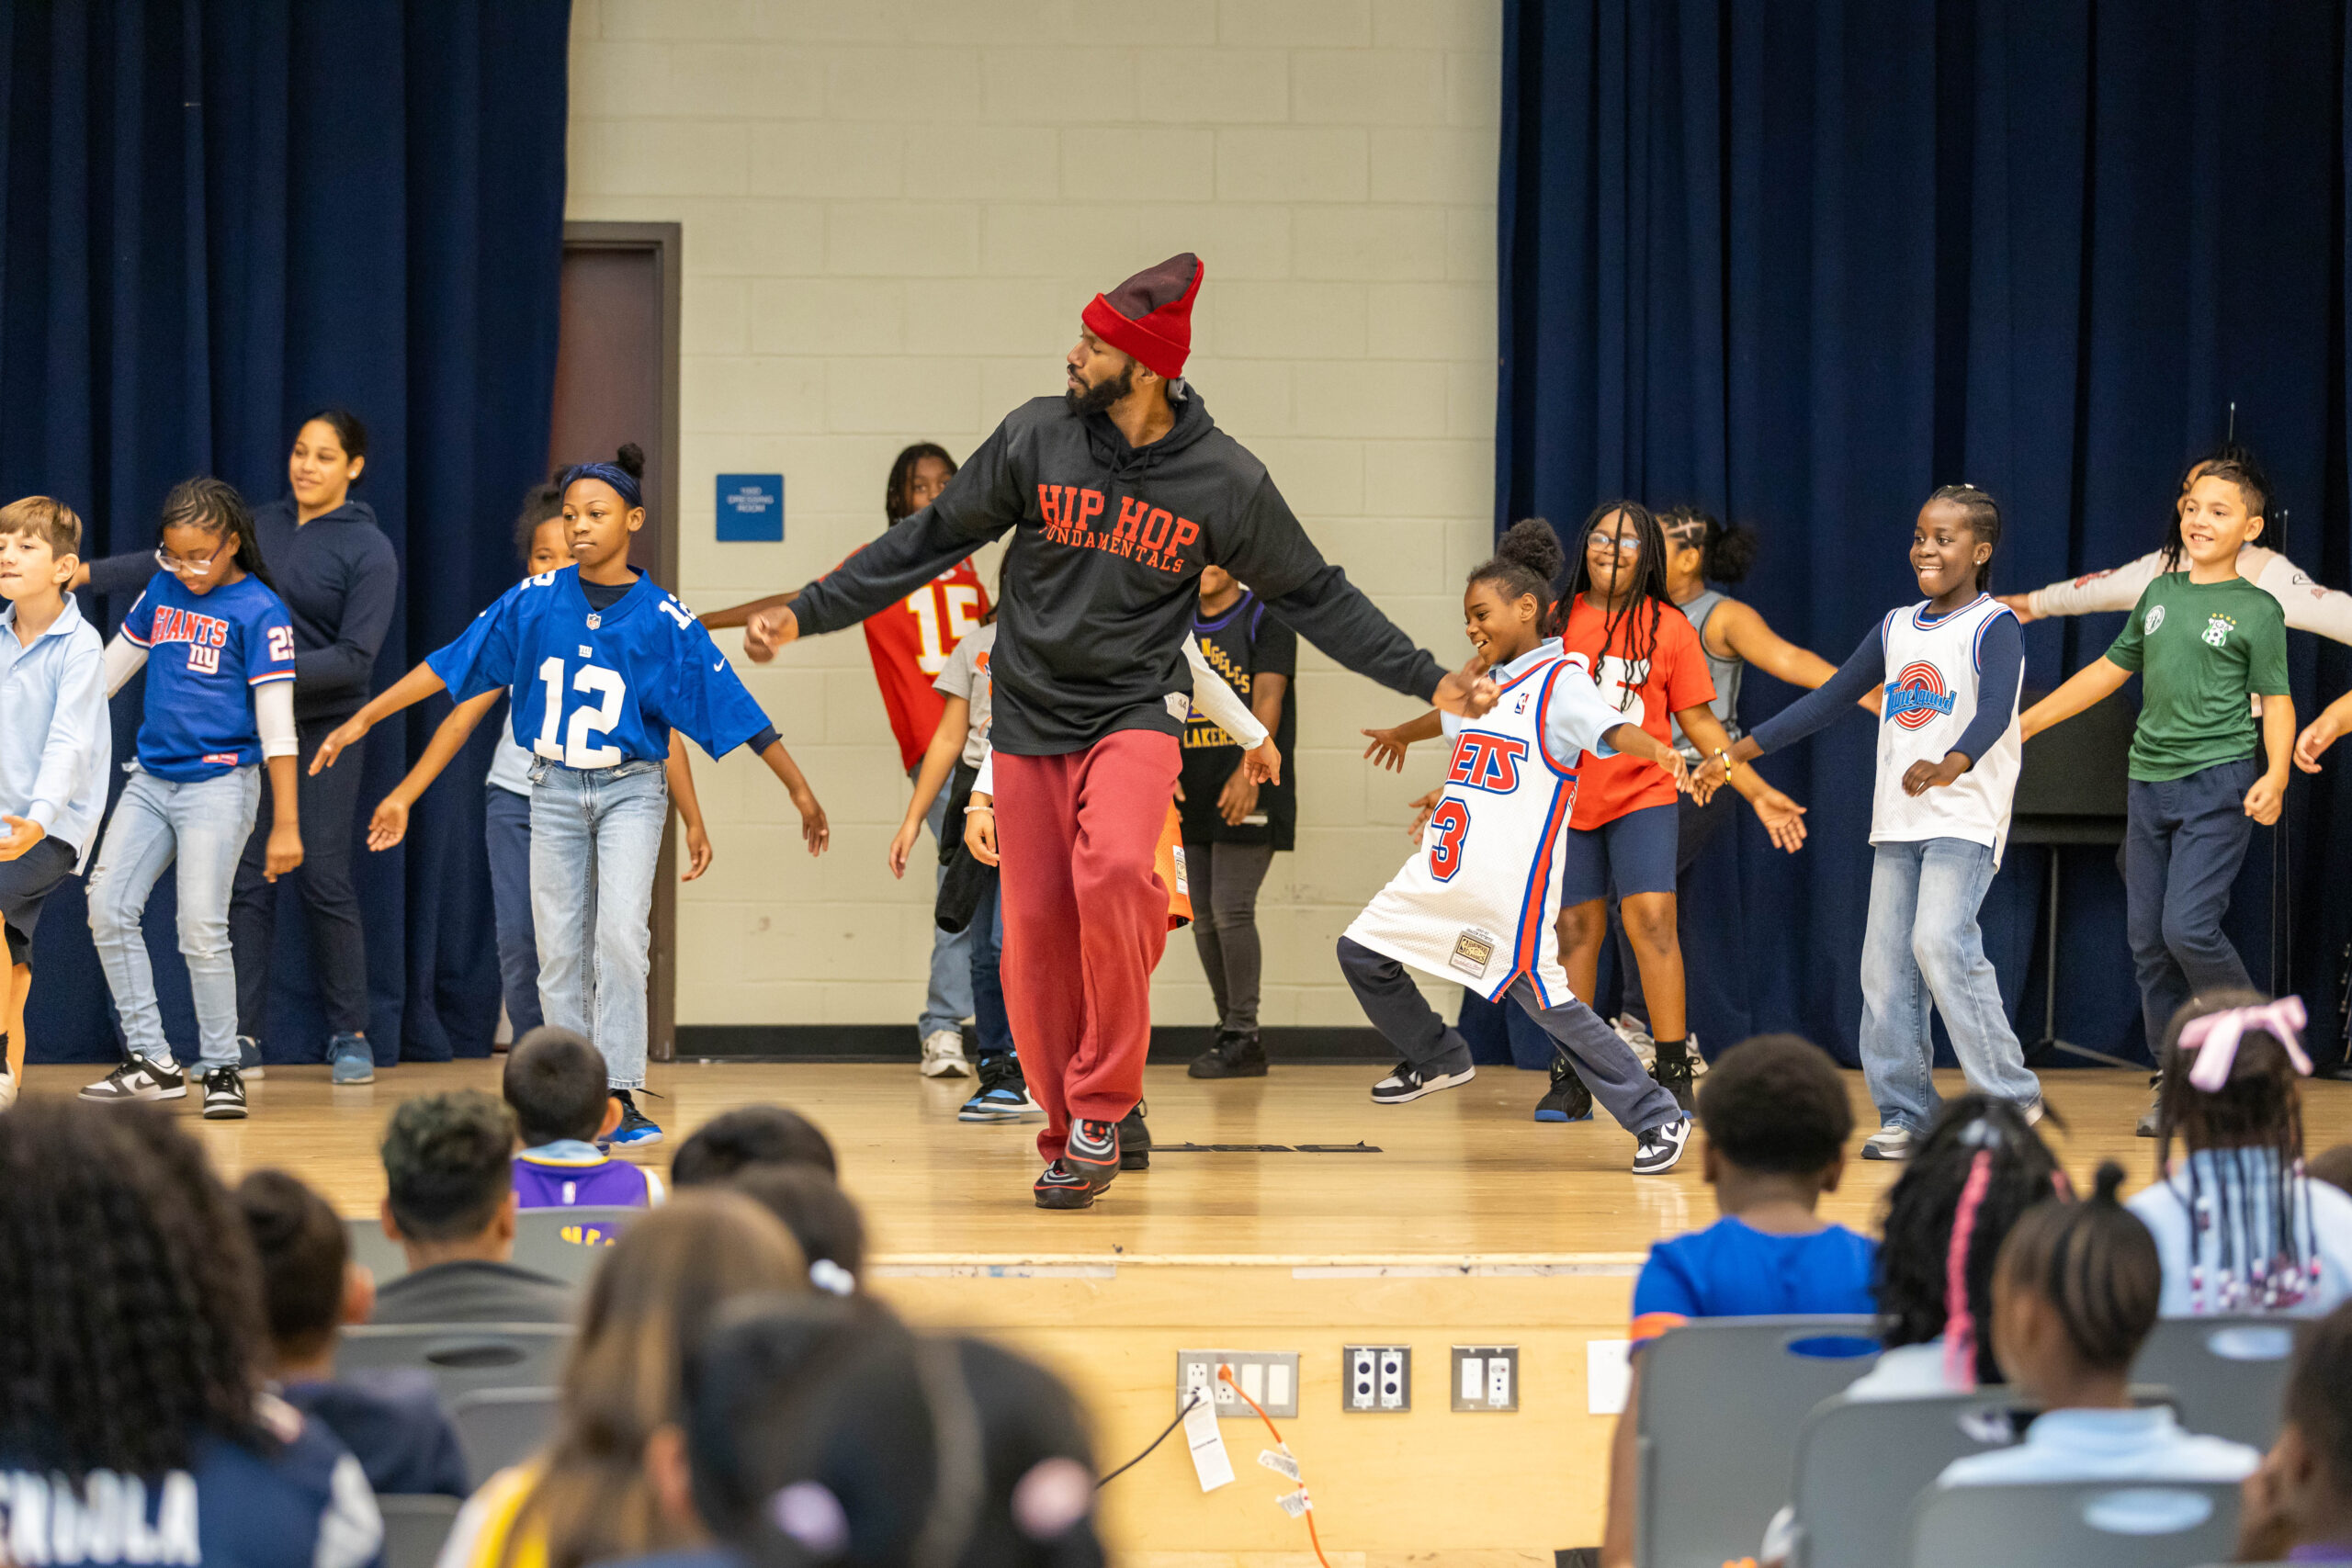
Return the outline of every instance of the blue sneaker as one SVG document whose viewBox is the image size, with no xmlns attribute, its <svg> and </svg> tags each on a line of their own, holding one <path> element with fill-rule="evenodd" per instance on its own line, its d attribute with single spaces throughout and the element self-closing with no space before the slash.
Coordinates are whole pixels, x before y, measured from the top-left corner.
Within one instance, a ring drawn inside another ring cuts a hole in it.
<svg viewBox="0 0 2352 1568">
<path fill-rule="evenodd" d="M 372 1050 L 364 1035 L 344 1032 L 334 1036 L 329 1044 L 327 1055 L 333 1083 L 339 1085 L 356 1085 L 370 1083 L 376 1078 Z"/>
<path fill-rule="evenodd" d="M 265 1067 L 261 1049 L 255 1037 L 242 1034 L 237 1036 L 239 1057 L 238 1066 L 243 1078 L 248 1081 L 260 1079 L 265 1077 Z"/>
<path fill-rule="evenodd" d="M 629 1089 L 617 1088 L 612 1094 L 621 1101 L 623 1111 L 622 1117 L 607 1142 L 607 1147 L 626 1149 L 652 1146 L 663 1141 L 663 1130 L 638 1107 Z"/>
<path fill-rule="evenodd" d="M 1028 1093 L 1023 1074 L 1016 1058 L 1007 1055 L 982 1059 L 978 1066 L 978 1089 L 958 1111 L 958 1121 L 969 1122 L 1008 1122 L 1043 1112 Z"/>
</svg>

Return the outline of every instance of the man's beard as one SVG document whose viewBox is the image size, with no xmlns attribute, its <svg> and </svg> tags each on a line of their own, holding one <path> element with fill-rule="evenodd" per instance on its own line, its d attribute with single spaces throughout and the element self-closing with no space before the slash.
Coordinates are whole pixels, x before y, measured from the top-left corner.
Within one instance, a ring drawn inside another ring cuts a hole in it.
<svg viewBox="0 0 2352 1568">
<path fill-rule="evenodd" d="M 1082 388 L 1071 387 L 1065 389 L 1066 401 L 1071 412 L 1082 416 L 1106 411 L 1132 391 L 1135 367 L 1131 361 L 1116 377 Z"/>
</svg>

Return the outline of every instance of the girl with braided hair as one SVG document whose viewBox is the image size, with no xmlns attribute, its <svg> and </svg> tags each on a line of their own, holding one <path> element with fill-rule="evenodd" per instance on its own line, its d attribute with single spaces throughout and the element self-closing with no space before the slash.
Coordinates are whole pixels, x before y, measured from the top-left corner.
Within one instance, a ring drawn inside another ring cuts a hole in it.
<svg viewBox="0 0 2352 1568">
<path fill-rule="evenodd" d="M 2157 1103 L 2157 1180 L 2129 1205 L 2154 1234 L 2165 1269 L 2161 1310 L 2167 1317 L 2248 1312 L 2319 1316 L 2352 1295 L 2352 1196 L 2305 1174 L 2299 1077 L 2312 1070 L 2299 1037 L 2306 1018 L 2300 998 L 2268 1000 L 2253 990 L 2222 989 L 2199 997 L 2175 1013 L 2165 1032 Z M 2185 1157 L 2172 1158 L 2174 1138 L 2183 1145 Z"/>
<path fill-rule="evenodd" d="M 14 1562 L 107 1561 L 229 1564 L 241 1568 L 354 1568 L 377 1559 L 383 1528 L 363 1470 L 329 1430 L 263 1391 L 259 1365 L 264 1331 L 257 1264 L 242 1217 L 193 1140 L 170 1117 L 146 1105 L 105 1111 L 74 1100 L 34 1100 L 0 1117 L 0 1343 L 7 1346 L 6 1395 L 0 1399 L 0 1539 Z"/>
</svg>

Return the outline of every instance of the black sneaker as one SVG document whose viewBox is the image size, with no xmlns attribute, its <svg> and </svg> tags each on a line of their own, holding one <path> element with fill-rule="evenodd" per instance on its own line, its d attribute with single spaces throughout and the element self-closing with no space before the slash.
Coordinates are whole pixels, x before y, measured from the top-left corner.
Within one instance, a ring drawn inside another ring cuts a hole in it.
<svg viewBox="0 0 2352 1568">
<path fill-rule="evenodd" d="M 623 1114 L 607 1141 L 609 1146 L 625 1149 L 649 1147 L 663 1141 L 663 1130 L 639 1108 L 629 1089 L 621 1089 L 612 1091 L 622 1104 Z"/>
<path fill-rule="evenodd" d="M 203 1077 L 204 1100 L 202 1116 L 209 1120 L 244 1119 L 248 1115 L 245 1089 L 241 1072 L 233 1066 L 221 1066 L 209 1070 Z"/>
<path fill-rule="evenodd" d="M 1220 1032 L 1215 1045 L 1188 1065 L 1187 1076 L 1198 1079 L 1216 1079 L 1266 1077 L 1268 1067 L 1264 1048 L 1257 1032 Z"/>
<path fill-rule="evenodd" d="M 1425 1074 L 1408 1063 L 1400 1062 L 1389 1074 L 1372 1088 L 1370 1096 L 1376 1104 L 1402 1104 L 1437 1091 L 1453 1088 L 1469 1081 L 1476 1076 L 1476 1066 L 1465 1066 L 1461 1072 Z"/>
<path fill-rule="evenodd" d="M 1690 1134 L 1693 1122 L 1686 1115 L 1638 1134 L 1636 1153 L 1631 1168 L 1634 1174 L 1662 1174 L 1671 1169 L 1680 1159 Z"/>
<path fill-rule="evenodd" d="M 101 1081 L 85 1086 L 78 1092 L 81 1099 L 106 1103 L 118 1103 L 182 1099 L 187 1095 L 187 1074 L 176 1064 L 162 1065 L 133 1055 Z"/>
<path fill-rule="evenodd" d="M 1097 1192 L 1108 1188 L 1121 1168 L 1119 1123 L 1105 1121 L 1080 1120 L 1072 1125 L 1062 1161 L 1076 1176 L 1088 1182 L 1091 1190 Z"/>
<path fill-rule="evenodd" d="M 2149 1106 L 2140 1116 L 2135 1124 L 2135 1136 L 2153 1139 L 2158 1135 L 2160 1131 L 2162 1095 L 2160 1076 L 2150 1079 L 2154 1088 Z"/>
<path fill-rule="evenodd" d="M 1593 1102 L 1590 1093 L 1566 1055 L 1555 1055 L 1551 1070 L 1550 1088 L 1533 1111 L 1533 1120 L 1542 1122 L 1566 1123 L 1591 1119 Z"/>
<path fill-rule="evenodd" d="M 1076 1173 L 1061 1159 L 1048 1164 L 1034 1185 L 1035 1205 L 1041 1209 L 1071 1211 L 1090 1208 L 1094 1201 L 1095 1189 L 1087 1179 Z"/>
<path fill-rule="evenodd" d="M 1016 1056 L 1007 1053 L 982 1058 L 978 1066 L 978 1089 L 958 1111 L 958 1120 L 967 1122 L 987 1122 L 1012 1121 L 1042 1113 L 1028 1090 L 1023 1073 Z"/>
<path fill-rule="evenodd" d="M 1679 1109 L 1688 1114 L 1695 1109 L 1692 1066 L 1686 1043 L 1658 1043 L 1656 1065 L 1651 1075 L 1657 1083 L 1672 1094 Z"/>
<path fill-rule="evenodd" d="M 1148 1105 L 1141 1101 L 1118 1123 L 1119 1168 L 1123 1170 L 1144 1170 L 1149 1168 L 1152 1140 L 1146 1121 Z"/>
</svg>

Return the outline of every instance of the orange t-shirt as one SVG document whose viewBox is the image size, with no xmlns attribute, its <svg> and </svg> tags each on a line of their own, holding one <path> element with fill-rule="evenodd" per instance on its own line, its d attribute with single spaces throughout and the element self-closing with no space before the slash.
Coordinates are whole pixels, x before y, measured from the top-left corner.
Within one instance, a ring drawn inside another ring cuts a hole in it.
<svg viewBox="0 0 2352 1568">
<path fill-rule="evenodd" d="M 1613 644 L 1604 654 L 1601 645 L 1607 614 L 1579 595 L 1571 606 L 1562 640 L 1566 653 L 1584 655 L 1593 664 L 1600 697 L 1661 742 L 1670 744 L 1672 715 L 1711 702 L 1715 695 L 1709 667 L 1696 632 L 1679 608 L 1658 604 L 1655 646 L 1646 660 L 1628 663 L 1634 649 L 1648 645 L 1647 620 L 1654 601 L 1636 605 L 1616 629 Z M 1674 803 L 1678 793 L 1669 774 L 1650 761 L 1622 754 L 1598 759 L 1588 753 L 1582 765 L 1570 827 L 1580 829 L 1598 828 L 1638 809 Z"/>
</svg>

